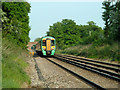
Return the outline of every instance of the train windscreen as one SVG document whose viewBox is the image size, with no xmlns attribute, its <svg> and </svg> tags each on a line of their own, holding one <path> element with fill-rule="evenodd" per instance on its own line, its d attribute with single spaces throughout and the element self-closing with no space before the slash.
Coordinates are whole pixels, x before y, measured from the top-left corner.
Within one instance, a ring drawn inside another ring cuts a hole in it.
<svg viewBox="0 0 120 90">
<path fill-rule="evenodd" d="M 54 40 L 51 40 L 51 46 L 54 46 L 55 45 Z"/>
<path fill-rule="evenodd" d="M 46 40 L 43 40 L 42 46 L 46 46 Z"/>
</svg>

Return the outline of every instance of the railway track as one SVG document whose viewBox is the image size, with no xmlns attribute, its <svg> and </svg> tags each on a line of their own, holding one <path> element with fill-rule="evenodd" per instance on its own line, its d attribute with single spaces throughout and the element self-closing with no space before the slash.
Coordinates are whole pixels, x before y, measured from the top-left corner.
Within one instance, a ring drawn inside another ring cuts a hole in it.
<svg viewBox="0 0 120 90">
<path fill-rule="evenodd" d="M 68 72 L 73 75 L 79 79 L 83 81 L 87 84 L 96 89 L 101 90 L 107 90 L 105 88 L 93 82 L 82 76 L 74 72 L 69 69 L 65 68 L 65 67 L 57 63 L 49 58 L 46 57 L 47 60 L 58 66 Z"/>
<path fill-rule="evenodd" d="M 56 54 L 56 55 L 69 57 L 82 60 L 93 62 L 99 63 L 102 64 L 111 66 L 115 66 L 119 68 L 120 66 L 120 65 L 116 64 L 109 63 L 100 61 L 90 59 L 79 57 L 67 55 L 62 55 Z"/>
<path fill-rule="evenodd" d="M 88 59 L 75 57 L 66 55 L 59 55 L 57 54 L 53 57 L 59 60 L 73 65 L 84 69 L 90 71 L 101 75 L 107 77 L 111 79 L 113 79 L 119 82 L 120 82 L 120 73 L 119 75 L 120 70 L 119 67 L 120 65 L 107 63 L 98 61 L 90 60 Z M 108 70 L 105 70 L 106 69 Z M 108 71 L 109 70 L 111 71 Z"/>
</svg>

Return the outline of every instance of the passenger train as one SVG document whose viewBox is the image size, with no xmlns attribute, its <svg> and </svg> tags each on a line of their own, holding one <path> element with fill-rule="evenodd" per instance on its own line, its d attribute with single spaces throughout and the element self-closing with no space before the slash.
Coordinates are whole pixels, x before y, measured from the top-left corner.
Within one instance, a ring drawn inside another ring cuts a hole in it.
<svg viewBox="0 0 120 90">
<path fill-rule="evenodd" d="M 56 42 L 55 38 L 50 36 L 45 36 L 47 37 L 42 37 L 41 39 L 37 44 L 32 46 L 31 48 L 35 50 L 37 53 L 41 55 L 42 54 L 44 56 L 48 56 L 46 55 L 53 56 L 55 54 L 56 46 Z"/>
</svg>

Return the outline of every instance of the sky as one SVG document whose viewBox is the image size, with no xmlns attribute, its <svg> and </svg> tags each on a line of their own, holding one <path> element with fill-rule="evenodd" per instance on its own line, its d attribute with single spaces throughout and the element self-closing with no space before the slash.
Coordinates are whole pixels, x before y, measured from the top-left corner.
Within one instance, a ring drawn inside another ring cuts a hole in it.
<svg viewBox="0 0 120 90">
<path fill-rule="evenodd" d="M 26 0 L 29 2 L 101 2 L 106 0 Z M 109 0 L 109 1 L 110 1 L 111 0 Z"/>
<path fill-rule="evenodd" d="M 30 24 L 31 29 L 29 35 L 31 43 L 32 42 L 37 38 L 44 36 L 45 36 L 47 31 L 49 31 L 49 26 L 51 26 L 55 23 L 57 22 L 61 22 L 63 18 L 64 19 L 71 19 L 75 21 L 77 25 L 86 25 L 88 21 L 94 21 L 96 24 L 97 25 L 103 28 L 104 26 L 104 21 L 102 19 L 102 11 L 103 13 L 102 6 L 102 1 L 100 0 L 84 0 L 84 2 L 82 2 L 82 0 L 64 0 L 64 2 L 57 2 L 54 0 L 50 1 L 46 0 L 42 1 L 34 0 L 35 1 L 30 0 L 32 1 L 28 1 L 31 5 L 31 13 L 29 13 L 30 22 L 29 26 Z"/>
</svg>

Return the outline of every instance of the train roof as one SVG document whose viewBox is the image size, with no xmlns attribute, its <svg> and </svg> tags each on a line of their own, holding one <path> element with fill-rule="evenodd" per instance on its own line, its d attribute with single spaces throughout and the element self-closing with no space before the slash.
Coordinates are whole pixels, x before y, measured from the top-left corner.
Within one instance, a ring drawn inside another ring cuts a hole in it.
<svg viewBox="0 0 120 90">
<path fill-rule="evenodd" d="M 48 36 L 44 36 L 46 37 L 42 37 L 42 39 L 46 38 L 50 38 L 55 39 L 54 37 Z"/>
<path fill-rule="evenodd" d="M 42 39 L 50 38 L 55 40 L 55 38 L 51 36 L 47 36 L 43 37 L 37 42 L 40 43 Z"/>
</svg>

